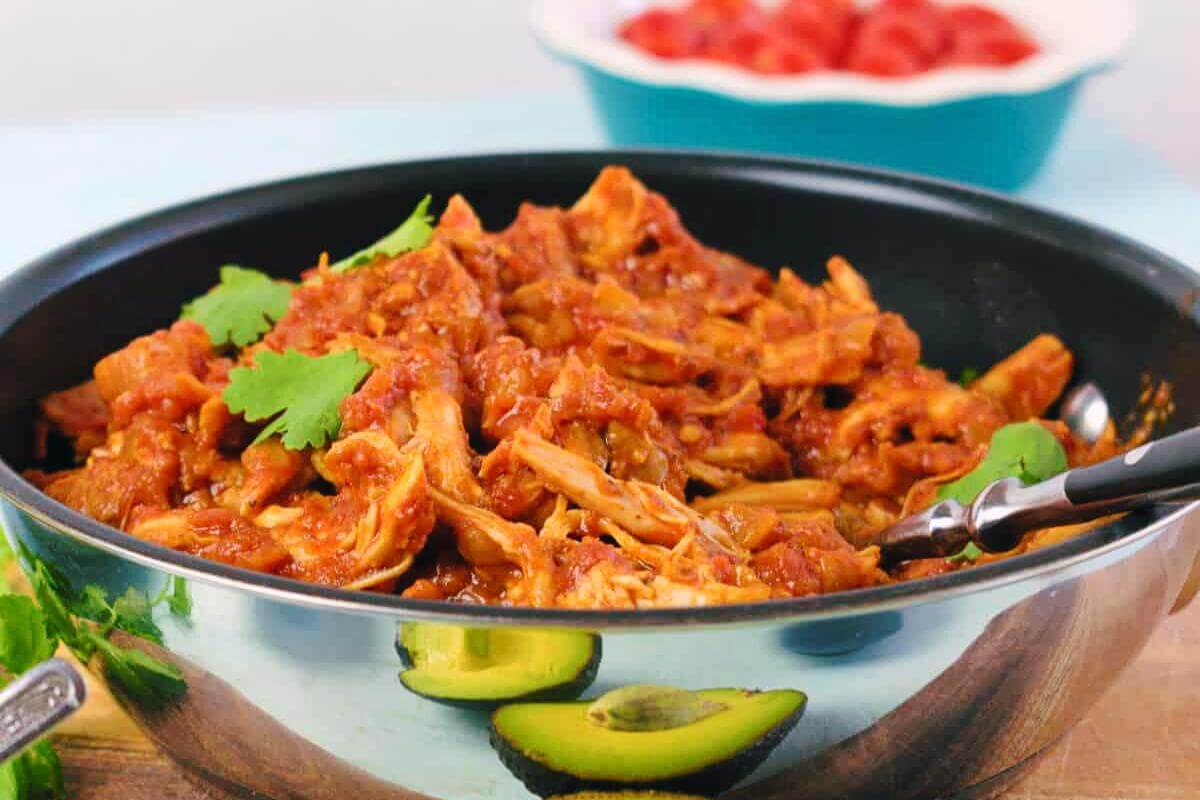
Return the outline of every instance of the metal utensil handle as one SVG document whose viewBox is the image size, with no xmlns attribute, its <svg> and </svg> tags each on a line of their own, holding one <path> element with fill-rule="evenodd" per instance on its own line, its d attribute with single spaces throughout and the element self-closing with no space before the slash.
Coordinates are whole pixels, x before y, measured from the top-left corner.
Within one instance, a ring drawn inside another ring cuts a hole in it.
<svg viewBox="0 0 1200 800">
<path fill-rule="evenodd" d="M 1079 505 L 1110 502 L 1125 498 L 1171 490 L 1190 484 L 1200 483 L 1200 426 L 1144 445 L 1094 466 L 1072 470 L 1067 475 L 1063 490 L 1072 504 Z"/>
<path fill-rule="evenodd" d="M 0 763 L 12 757 L 31 744 L 81 707 L 86 697 L 86 685 L 78 672 L 67 662 L 54 657 L 30 669 L 0 693 Z"/>
</svg>

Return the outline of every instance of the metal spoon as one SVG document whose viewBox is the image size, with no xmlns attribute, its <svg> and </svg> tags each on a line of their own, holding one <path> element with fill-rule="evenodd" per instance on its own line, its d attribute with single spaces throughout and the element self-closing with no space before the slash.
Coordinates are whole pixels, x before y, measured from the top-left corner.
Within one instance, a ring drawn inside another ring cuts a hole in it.
<svg viewBox="0 0 1200 800">
<path fill-rule="evenodd" d="M 1089 521 L 1109 514 L 1136 509 L 1156 503 L 1200 500 L 1200 428 L 1193 428 L 1093 466 L 1071 470 L 1039 484 L 1025 487 L 1017 478 L 1004 479 L 986 487 L 968 507 L 954 500 L 940 501 L 923 512 L 903 520 L 882 532 L 877 539 L 886 562 L 953 555 L 971 542 L 986 552 L 1003 552 L 1015 548 L 1026 532 L 1043 527 Z M 1074 389 L 1063 399 L 1061 417 L 1076 434 L 1092 443 L 1102 435 L 1109 421 L 1109 406 L 1100 389 L 1089 382 Z"/>
<path fill-rule="evenodd" d="M 66 662 L 56 658 L 52 658 L 28 670 L 0 693 L 0 763 L 16 755 L 80 708 L 86 698 L 86 685 L 77 670 Z"/>
<path fill-rule="evenodd" d="M 1091 444 L 1095 443 L 1105 432 L 1110 418 L 1110 407 L 1104 395 L 1096 384 L 1088 382 L 1076 387 L 1068 392 L 1060 404 L 1060 417 L 1075 434 Z"/>
</svg>

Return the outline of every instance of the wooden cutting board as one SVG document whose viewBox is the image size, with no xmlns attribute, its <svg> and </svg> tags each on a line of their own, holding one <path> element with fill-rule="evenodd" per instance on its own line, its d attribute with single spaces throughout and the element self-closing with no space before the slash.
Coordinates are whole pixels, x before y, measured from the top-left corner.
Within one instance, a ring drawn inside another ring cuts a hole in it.
<svg viewBox="0 0 1200 800">
<path fill-rule="evenodd" d="M 1165 622 L 1140 658 L 1073 732 L 1060 742 L 1023 783 L 1006 795 L 1004 800 L 1194 800 L 1200 796 L 1200 738 L 1195 721 L 1200 718 L 1200 600 Z M 227 796 L 210 788 L 195 785 L 145 738 L 102 687 L 91 681 L 92 695 L 86 708 L 64 725 L 56 739 L 63 762 L 69 797 L 73 800 L 195 800 Z"/>
</svg>

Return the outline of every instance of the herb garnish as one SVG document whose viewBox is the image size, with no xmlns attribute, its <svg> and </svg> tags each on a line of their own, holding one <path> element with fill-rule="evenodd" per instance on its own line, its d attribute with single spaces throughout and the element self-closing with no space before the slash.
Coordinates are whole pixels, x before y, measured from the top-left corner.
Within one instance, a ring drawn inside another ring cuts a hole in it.
<svg viewBox="0 0 1200 800">
<path fill-rule="evenodd" d="M 52 566 L 24 548 L 21 555 L 30 567 L 27 573 L 45 617 L 47 630 L 65 644 L 81 663 L 86 664 L 99 652 L 105 673 L 135 701 L 147 707 L 157 708 L 181 696 L 186 690 L 186 682 L 178 667 L 135 648 L 123 648 L 107 639 L 112 630 L 119 629 L 156 644 L 162 643 L 161 631 L 151 618 L 151 609 L 168 597 L 166 590 L 152 601 L 132 586 L 115 601 L 110 602 L 106 590 L 90 583 L 78 594 L 73 593 L 65 577 Z"/>
<path fill-rule="evenodd" d="M 24 672 L 53 655 L 58 645 L 58 637 L 48 628 L 46 618 L 30 598 L 14 594 L 0 595 L 0 663 L 5 673 L 0 680 L 0 685 L 6 685 Z M 59 759 L 51 743 L 42 739 L 27 748 L 23 752 L 0 765 L 0 798 L 13 798 L 23 800 L 60 800 L 66 796 Z M 11 553 L 6 549 L 1 567 L 6 567 L 11 559 Z"/>
<path fill-rule="evenodd" d="M 0 688 L 54 654 L 61 640 L 85 665 L 98 653 L 105 673 L 130 699 L 149 707 L 159 707 L 181 696 L 187 688 L 182 672 L 174 665 L 133 647 L 121 647 L 106 637 L 116 628 L 161 645 L 162 631 L 152 619 L 152 609 L 164 602 L 173 616 L 189 618 L 192 606 L 186 580 L 174 576 L 154 599 L 132 586 L 111 603 L 106 589 L 91 583 L 75 594 L 64 576 L 22 544 L 21 558 L 38 602 L 24 595 L 13 593 L 7 575 L 15 557 L 0 529 L 0 651 L 0 653 Z M 66 795 L 59 758 L 50 740 L 42 739 L 0 765 L 0 800 L 64 800 Z"/>
<path fill-rule="evenodd" d="M 287 313 L 293 289 L 286 283 L 275 280 L 262 272 L 233 265 L 227 265 L 220 268 L 220 283 L 207 293 L 184 305 L 181 315 L 181 319 L 192 319 L 200 323 L 208 333 L 214 348 L 230 345 L 243 347 L 253 343 L 271 328 L 272 323 Z"/>
<path fill-rule="evenodd" d="M 1027 485 L 1043 481 L 1066 470 L 1068 465 L 1065 451 L 1055 436 L 1039 423 L 1033 421 L 1006 425 L 996 431 L 992 436 L 986 456 L 976 468 L 956 480 L 941 486 L 937 494 L 937 500 L 954 499 L 965 505 L 972 503 L 983 489 L 998 480 L 1008 477 L 1017 477 Z M 983 552 L 972 543 L 950 559 L 953 563 L 974 562 Z"/>
<path fill-rule="evenodd" d="M 307 356 L 291 348 L 282 354 L 264 350 L 256 355 L 254 367 L 237 367 L 230 372 L 230 382 L 221 396 L 232 412 L 242 414 L 251 422 L 273 419 L 254 440 L 256 444 L 276 434 L 281 434 L 284 447 L 291 450 L 323 446 L 338 434 L 341 424 L 339 404 L 371 372 L 371 365 L 359 359 L 356 351 L 348 350 L 317 357 Z"/>
<path fill-rule="evenodd" d="M 403 253 L 422 248 L 428 244 L 433 234 L 433 218 L 428 212 L 432 196 L 426 195 L 419 203 L 407 219 L 396 229 L 375 243 L 352 255 L 333 264 L 330 268 L 333 272 L 342 273 L 366 264 L 380 256 L 393 257 Z"/>
</svg>

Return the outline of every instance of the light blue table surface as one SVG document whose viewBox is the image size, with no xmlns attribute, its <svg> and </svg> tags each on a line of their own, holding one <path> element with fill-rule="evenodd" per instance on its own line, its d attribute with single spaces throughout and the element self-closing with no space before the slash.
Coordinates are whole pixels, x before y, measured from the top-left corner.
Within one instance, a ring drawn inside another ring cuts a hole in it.
<svg viewBox="0 0 1200 800">
<path fill-rule="evenodd" d="M 243 185 L 334 168 L 436 155 L 514 150 L 592 148 L 604 145 L 602 135 L 581 94 L 371 107 L 249 111 L 156 117 L 135 117 L 52 125 L 0 126 L 0 276 L 60 244 L 101 227 L 165 205 Z M 1190 264 L 1200 266 L 1200 195 L 1154 158 L 1114 134 L 1093 118 L 1078 115 L 1070 124 L 1047 170 L 1020 197 L 1095 222 L 1146 242 Z"/>
</svg>

